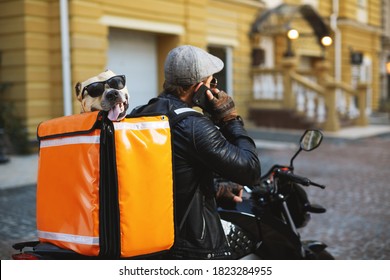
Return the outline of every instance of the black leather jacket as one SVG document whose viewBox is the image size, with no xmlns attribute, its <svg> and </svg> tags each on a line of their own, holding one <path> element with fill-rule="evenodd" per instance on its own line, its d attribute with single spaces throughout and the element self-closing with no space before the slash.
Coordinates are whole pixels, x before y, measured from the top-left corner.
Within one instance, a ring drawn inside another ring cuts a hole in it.
<svg viewBox="0 0 390 280">
<path fill-rule="evenodd" d="M 247 134 L 241 121 L 237 120 L 230 121 L 219 129 L 213 124 L 211 120 L 199 113 L 185 117 L 175 125 L 173 129 L 174 173 L 175 189 L 175 224 L 179 225 L 182 221 L 182 227 L 177 226 L 175 236 L 175 243 L 171 251 L 173 257 L 188 259 L 227 258 L 231 255 L 217 210 L 213 180 L 215 174 L 243 185 L 254 185 L 260 179 L 260 164 L 253 141 Z M 152 99 L 147 105 L 134 109 L 131 115 L 139 115 L 153 113 L 167 114 L 173 110 L 184 108 L 188 108 L 188 105 L 172 94 L 163 93 L 157 98 Z"/>
</svg>

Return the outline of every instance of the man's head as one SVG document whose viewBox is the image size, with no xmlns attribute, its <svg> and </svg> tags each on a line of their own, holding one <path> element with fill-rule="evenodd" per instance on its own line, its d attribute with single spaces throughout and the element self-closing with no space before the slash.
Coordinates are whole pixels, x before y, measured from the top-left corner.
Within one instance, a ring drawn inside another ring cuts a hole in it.
<svg viewBox="0 0 390 280">
<path fill-rule="evenodd" d="M 129 104 L 129 95 L 126 87 L 124 75 L 117 75 L 110 70 L 105 71 L 83 82 L 78 82 L 75 87 L 76 91 L 76 95 L 81 104 L 81 112 L 87 112 L 99 110 L 109 111 L 108 118 L 113 121 L 119 121 L 125 117 Z"/>
<path fill-rule="evenodd" d="M 202 81 L 223 69 L 224 65 L 223 61 L 217 57 L 210 54 L 200 48 L 188 45 L 184 45 L 173 49 L 168 54 L 164 66 L 165 80 L 169 85 L 186 87 L 193 85 Z"/>
</svg>

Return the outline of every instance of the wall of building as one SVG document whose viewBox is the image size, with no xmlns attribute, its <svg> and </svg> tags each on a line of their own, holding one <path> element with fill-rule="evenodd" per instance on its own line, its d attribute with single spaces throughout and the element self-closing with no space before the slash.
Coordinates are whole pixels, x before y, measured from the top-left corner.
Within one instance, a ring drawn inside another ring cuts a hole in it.
<svg viewBox="0 0 390 280">
<path fill-rule="evenodd" d="M 353 66 L 351 63 L 351 52 L 362 52 L 365 61 L 370 63 L 369 72 L 362 78 L 361 82 L 370 82 L 370 97 L 369 104 L 372 110 L 378 109 L 381 95 L 381 88 L 380 69 L 383 67 L 380 55 L 382 51 L 381 46 L 381 23 L 382 19 L 381 10 L 381 0 L 361 1 L 362 5 L 358 6 L 358 0 L 346 0 L 344 1 L 338 0 L 339 10 L 337 23 L 341 36 L 341 61 L 340 65 L 341 79 L 344 83 L 350 84 L 355 80 L 354 75 L 357 69 L 352 70 Z M 293 42 L 293 49 L 299 55 L 318 57 L 320 50 L 314 39 L 301 37 Z M 330 26 L 330 17 L 334 11 L 334 0 L 319 0 L 313 2 L 317 7 L 317 11 Z M 334 41 L 332 45 L 326 49 L 325 57 L 331 61 L 330 75 L 335 76 L 335 68 L 338 63 L 335 60 L 336 42 Z M 280 57 L 286 48 L 285 39 L 283 35 L 276 38 L 276 60 L 280 62 Z M 293 27 L 303 32 L 310 32 L 307 23 L 300 19 L 296 19 Z M 293 4 L 304 4 L 311 1 L 290 0 L 283 2 Z M 333 32 L 333 39 L 336 39 Z M 360 72 L 365 72 L 361 69 Z"/>
<path fill-rule="evenodd" d="M 159 88 L 162 88 L 163 76 L 163 63 L 169 50 L 180 44 L 191 44 L 206 49 L 208 45 L 218 45 L 232 48 L 233 60 L 233 89 L 239 112 L 245 117 L 247 104 L 251 97 L 250 53 L 251 49 L 248 35 L 250 27 L 261 6 L 260 1 L 246 0 L 147 0 L 139 1 L 117 0 L 68 0 L 70 33 L 72 90 L 78 81 L 82 81 L 104 70 L 107 63 L 108 35 L 110 27 L 127 28 L 147 32 L 153 32 L 157 38 Z M 13 84 L 7 91 L 7 100 L 12 102 L 27 126 L 30 138 L 34 139 L 37 125 L 42 121 L 63 115 L 62 68 L 59 0 L 0 0 L 0 52 L 1 58 L 0 81 Z M 79 112 L 79 106 L 72 91 L 72 106 L 74 114 Z M 165 26 L 165 30 L 157 31 L 159 25 Z M 117 19 L 120 22 L 118 26 L 114 26 Z M 173 31 L 169 31 L 169 26 L 173 27 Z"/>
<path fill-rule="evenodd" d="M 10 101 L 15 111 L 15 115 L 21 117 L 33 137 L 36 125 L 46 117 L 61 113 L 61 95 L 60 61 L 60 55 L 58 9 L 57 1 L 17 1 L 0 1 L 0 8 L 0 31 L 1 73 L 0 82 L 11 84 L 3 97 L 5 101 Z"/>
<path fill-rule="evenodd" d="M 371 66 L 368 75 L 369 81 L 371 82 L 370 91 L 370 98 L 369 103 L 374 111 L 379 107 L 380 97 L 380 74 L 381 62 L 380 58 L 381 48 L 381 0 L 365 1 L 361 1 L 366 7 L 359 7 L 356 0 L 348 0 L 346 1 L 339 1 L 340 9 L 339 20 L 338 25 L 342 35 L 342 80 L 347 83 L 351 83 L 354 74 L 351 70 L 353 66 L 351 64 L 351 52 L 360 52 L 363 54 L 365 61 L 370 61 Z M 364 77 L 362 82 L 365 82 Z"/>
<path fill-rule="evenodd" d="M 0 73 L 0 83 L 4 84 L 8 84 L 7 91 L 3 93 L 4 95 L 0 97 L 6 100 L 15 100 L 14 108 L 25 116 L 26 105 L 24 102 L 26 95 L 26 88 L 25 84 L 26 76 L 26 71 L 25 67 L 26 61 L 26 48 L 25 35 L 24 35 L 26 27 L 23 19 L 24 13 L 24 9 L 22 6 L 22 1 L 5 2 L 3 0 L 0 4 L 0 60 L 1 64 Z"/>
<path fill-rule="evenodd" d="M 157 39 L 158 87 L 162 89 L 163 77 L 163 63 L 169 50 L 180 44 L 192 44 L 205 49 L 209 46 L 222 46 L 231 49 L 233 76 L 232 90 L 240 114 L 246 117 L 248 105 L 252 97 L 251 56 L 251 43 L 248 35 L 252 23 L 263 8 L 261 1 L 247 0 L 150 0 L 137 1 L 117 0 L 69 0 L 69 15 L 71 55 L 71 89 L 78 82 L 104 70 L 107 64 L 108 36 L 110 27 L 131 29 L 155 34 Z M 10 85 L 0 98 L 12 102 L 15 112 L 21 117 L 28 129 L 31 139 L 35 139 L 36 127 L 41 121 L 63 115 L 62 69 L 59 0 L 0 0 L 0 83 L 6 83 Z M 338 26 L 342 34 L 341 66 L 342 80 L 347 83 L 351 82 L 350 50 L 362 52 L 371 62 L 371 105 L 374 110 L 378 107 L 380 96 L 380 72 L 384 59 L 380 60 L 381 46 L 381 0 L 366 1 L 366 15 L 359 13 L 355 0 L 339 1 L 339 15 Z M 292 44 L 298 55 L 320 56 L 320 50 L 313 38 L 301 38 Z M 304 1 L 298 0 L 284 1 L 291 4 L 303 4 L 310 1 L 316 5 L 321 16 L 328 22 L 333 10 L 333 0 Z M 278 65 L 286 49 L 286 40 L 283 34 L 274 37 L 275 49 L 275 65 Z M 294 24 L 304 32 L 310 29 L 305 21 L 297 20 Z M 72 106 L 74 114 L 79 112 L 79 106 L 72 91 Z M 327 58 L 334 62 L 334 44 L 327 51 Z M 333 66 L 331 70 L 334 75 Z"/>
</svg>

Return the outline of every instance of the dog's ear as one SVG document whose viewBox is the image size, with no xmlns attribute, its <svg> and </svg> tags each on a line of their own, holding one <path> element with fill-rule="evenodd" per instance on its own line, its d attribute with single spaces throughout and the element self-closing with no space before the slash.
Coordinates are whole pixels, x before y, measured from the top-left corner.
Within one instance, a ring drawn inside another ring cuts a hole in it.
<svg viewBox="0 0 390 280">
<path fill-rule="evenodd" d="M 80 82 L 79 82 L 75 85 L 76 95 L 78 98 L 81 93 L 82 87 L 81 89 L 82 86 Z"/>
</svg>

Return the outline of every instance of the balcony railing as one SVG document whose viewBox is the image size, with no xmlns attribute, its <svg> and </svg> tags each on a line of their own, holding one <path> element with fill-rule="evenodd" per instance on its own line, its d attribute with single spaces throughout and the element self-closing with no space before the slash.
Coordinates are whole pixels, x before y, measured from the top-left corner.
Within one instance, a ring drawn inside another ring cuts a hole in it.
<svg viewBox="0 0 390 280">
<path fill-rule="evenodd" d="M 253 100 L 270 101 L 280 102 L 281 109 L 292 109 L 317 123 L 321 127 L 325 130 L 332 131 L 336 131 L 340 129 L 340 120 L 352 122 L 356 125 L 363 126 L 367 125 L 367 94 L 368 88 L 367 84 L 359 84 L 356 89 L 344 83 L 337 82 L 328 74 L 329 66 L 326 61 L 321 61 L 316 65 L 312 75 L 304 75 L 299 73 L 296 69 L 296 62 L 295 58 L 285 58 L 280 68 L 272 69 L 261 69 L 257 68 L 253 69 Z"/>
</svg>

